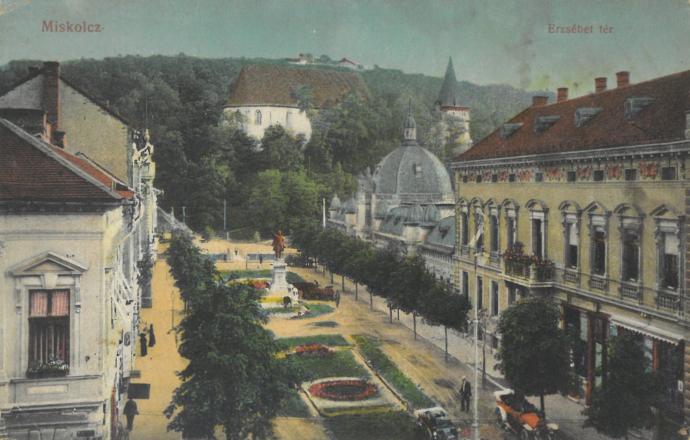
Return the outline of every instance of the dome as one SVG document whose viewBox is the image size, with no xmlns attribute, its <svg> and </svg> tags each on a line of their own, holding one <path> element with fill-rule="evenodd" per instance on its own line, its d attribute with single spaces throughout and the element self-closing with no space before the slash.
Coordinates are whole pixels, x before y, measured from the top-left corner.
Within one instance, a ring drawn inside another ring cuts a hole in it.
<svg viewBox="0 0 690 440">
<path fill-rule="evenodd" d="M 407 217 L 405 223 L 408 224 L 418 224 L 422 222 L 424 218 L 424 209 L 418 204 L 416 204 L 410 208 L 409 208 Z"/>
<path fill-rule="evenodd" d="M 374 177 L 375 183 L 375 194 L 399 195 L 401 200 L 411 202 L 417 201 L 426 202 L 453 201 L 453 192 L 450 177 L 444 165 L 433 153 L 415 143 L 411 145 L 402 145 L 383 158 L 377 167 Z"/>
<path fill-rule="evenodd" d="M 374 215 L 375 220 L 376 219 L 383 219 L 386 215 L 389 209 L 389 206 L 387 201 L 383 200 L 378 200 L 376 204 Z"/>
<path fill-rule="evenodd" d="M 434 204 L 426 206 L 424 214 L 424 223 L 437 223 L 440 219 L 440 213 L 437 207 Z"/>
<path fill-rule="evenodd" d="M 334 210 L 338 210 L 341 206 L 341 204 L 340 200 L 337 195 L 335 193 L 330 203 L 330 209 Z"/>
</svg>

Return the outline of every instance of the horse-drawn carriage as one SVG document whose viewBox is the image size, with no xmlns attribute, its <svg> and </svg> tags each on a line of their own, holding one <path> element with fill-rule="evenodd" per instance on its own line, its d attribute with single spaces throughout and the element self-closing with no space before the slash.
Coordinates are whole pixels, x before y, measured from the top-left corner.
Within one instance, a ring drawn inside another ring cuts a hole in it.
<svg viewBox="0 0 690 440">
<path fill-rule="evenodd" d="M 298 290 L 300 298 L 304 300 L 316 300 L 333 301 L 336 297 L 336 293 L 331 284 L 324 287 L 319 287 L 318 283 L 302 282 L 296 282 L 292 285 Z"/>
</svg>

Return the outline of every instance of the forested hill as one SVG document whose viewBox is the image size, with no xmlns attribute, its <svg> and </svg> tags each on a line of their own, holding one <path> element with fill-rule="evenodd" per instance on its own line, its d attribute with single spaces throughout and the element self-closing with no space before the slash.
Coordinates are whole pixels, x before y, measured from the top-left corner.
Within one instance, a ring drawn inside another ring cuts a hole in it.
<svg viewBox="0 0 690 440">
<path fill-rule="evenodd" d="M 63 74 L 95 98 L 105 103 L 137 125 L 143 126 L 148 112 L 148 123 L 155 125 L 168 120 L 190 103 L 196 107 L 200 106 L 207 112 L 215 110 L 216 114 L 209 115 L 214 121 L 228 95 L 228 90 L 232 80 L 244 65 L 259 63 L 285 63 L 284 61 L 259 58 L 235 58 L 209 59 L 179 55 L 175 56 L 123 56 L 100 60 L 88 59 L 75 60 L 62 63 Z M 471 136 L 476 141 L 485 136 L 499 124 L 529 105 L 532 94 L 506 85 L 478 85 L 465 81 L 460 81 L 458 90 L 461 101 L 472 110 Z M 442 78 L 416 74 L 408 74 L 398 70 L 375 67 L 360 72 L 373 95 L 391 98 L 406 107 L 408 99 L 412 99 L 415 110 L 431 109 L 441 87 Z M 0 90 L 4 90 L 27 74 L 27 67 L 41 65 L 40 61 L 11 61 L 0 70 Z M 308 68 L 334 68 L 327 66 L 315 65 Z M 462 79 L 462 73 L 459 69 L 458 76 Z"/>
<path fill-rule="evenodd" d="M 275 195 L 283 207 L 267 216 L 265 212 L 275 206 L 262 207 L 259 216 L 285 222 L 282 216 L 318 214 L 317 197 L 329 197 L 334 193 L 347 198 L 354 187 L 354 176 L 377 162 L 399 144 L 402 121 L 410 101 L 418 126 L 418 139 L 444 160 L 448 160 L 447 148 L 431 141 L 430 129 L 440 116 L 432 109 L 443 79 L 378 67 L 360 72 L 370 91 L 370 97 L 365 101 L 349 99 L 328 110 L 310 114 L 315 119 L 312 139 L 306 146 L 279 130 L 267 131 L 268 138 L 262 140 L 263 151 L 257 153 L 256 144 L 241 133 L 228 133 L 216 128 L 233 79 L 244 65 L 259 63 L 286 63 L 281 60 L 238 58 L 208 59 L 179 55 L 175 56 L 120 56 L 100 60 L 80 59 L 61 63 L 62 74 L 87 93 L 127 119 L 137 128 L 149 127 L 156 147 L 157 177 L 156 186 L 165 192 L 160 200 L 163 208 L 187 206 L 188 223 L 197 229 L 222 227 L 222 199 L 227 199 L 235 215 L 230 220 L 230 227 L 249 227 L 251 216 L 243 215 L 265 200 L 257 189 L 269 190 L 295 184 L 293 193 L 305 200 L 298 201 Z M 480 86 L 462 81 L 459 85 L 460 100 L 471 109 L 471 135 L 476 142 L 508 118 L 525 108 L 531 102 L 530 93 L 503 85 Z M 28 74 L 28 66 L 41 66 L 41 61 L 11 61 L 0 70 L 0 90 L 5 90 Z M 265 232 L 276 225 L 258 225 L 257 230 Z M 288 214 L 289 207 L 302 206 L 298 213 Z M 337 68 L 328 66 L 311 66 L 308 68 Z M 462 78 L 462 68 L 456 73 Z"/>
</svg>

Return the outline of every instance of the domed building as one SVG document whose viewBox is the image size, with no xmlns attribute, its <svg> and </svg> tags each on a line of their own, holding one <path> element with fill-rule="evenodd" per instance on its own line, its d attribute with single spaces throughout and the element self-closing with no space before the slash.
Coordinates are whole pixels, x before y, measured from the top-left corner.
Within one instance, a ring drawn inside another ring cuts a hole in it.
<svg viewBox="0 0 690 440">
<path fill-rule="evenodd" d="M 449 174 L 442 162 L 432 153 L 418 144 L 416 137 L 416 124 L 412 114 L 409 110 L 403 126 L 403 138 L 401 144 L 380 161 L 372 174 L 370 170 L 358 177 L 358 189 L 350 198 L 341 202 L 337 195 L 330 202 L 328 226 L 338 228 L 350 235 L 373 241 L 378 247 L 395 246 L 402 254 L 409 255 L 419 253 L 430 264 L 428 257 L 433 257 L 433 263 L 443 262 L 443 268 L 435 268 L 436 264 L 431 264 L 430 269 L 445 279 L 450 279 L 451 261 L 454 245 L 454 234 L 443 233 L 444 247 L 435 243 L 427 243 L 427 238 L 442 235 L 437 230 L 440 224 L 454 224 L 454 194 Z"/>
</svg>

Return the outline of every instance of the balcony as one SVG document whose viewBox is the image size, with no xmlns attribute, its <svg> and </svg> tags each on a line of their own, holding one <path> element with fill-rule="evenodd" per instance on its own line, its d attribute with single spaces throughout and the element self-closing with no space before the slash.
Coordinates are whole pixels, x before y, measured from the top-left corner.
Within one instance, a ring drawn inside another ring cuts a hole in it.
<svg viewBox="0 0 690 440">
<path fill-rule="evenodd" d="M 656 300 L 655 298 L 657 309 L 665 311 L 676 313 L 680 310 L 680 299 L 679 295 L 675 292 L 662 290 L 657 291 Z"/>
<path fill-rule="evenodd" d="M 604 291 L 608 290 L 608 279 L 604 276 L 592 274 L 589 280 L 589 284 L 590 288 L 599 290 Z"/>
<path fill-rule="evenodd" d="M 622 298 L 627 299 L 633 300 L 642 303 L 642 290 L 640 285 L 632 283 L 625 282 L 621 282 L 619 290 L 620 294 Z"/>
<path fill-rule="evenodd" d="M 563 275 L 563 282 L 579 285 L 580 281 L 580 273 L 578 272 L 576 268 L 568 268 L 564 270 Z"/>
<path fill-rule="evenodd" d="M 529 261 L 511 260 L 505 260 L 505 267 L 504 272 L 511 277 L 522 278 L 532 283 L 544 283 L 554 281 L 554 266 L 552 262 L 533 263 Z"/>
</svg>

